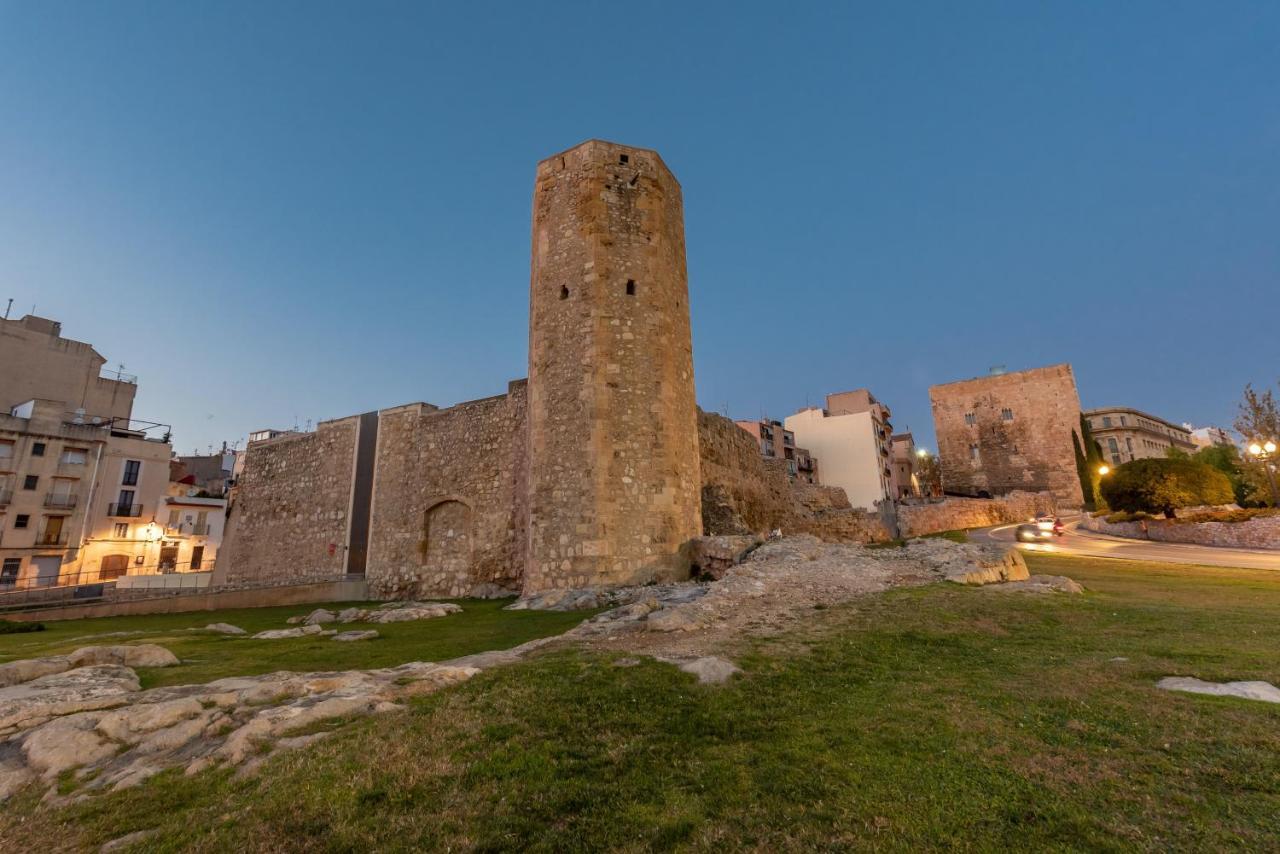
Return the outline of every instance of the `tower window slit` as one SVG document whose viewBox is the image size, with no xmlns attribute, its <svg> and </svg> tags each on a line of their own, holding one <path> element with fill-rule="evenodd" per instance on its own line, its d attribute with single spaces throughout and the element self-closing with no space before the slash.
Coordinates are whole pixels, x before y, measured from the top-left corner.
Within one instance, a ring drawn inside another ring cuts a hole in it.
<svg viewBox="0 0 1280 854">
<path fill-rule="evenodd" d="M 560 299 L 564 300 L 568 298 L 570 293 L 567 286 L 562 286 L 560 292 Z"/>
<path fill-rule="evenodd" d="M 628 279 L 626 285 L 626 293 L 628 296 L 632 296 L 636 295 L 636 281 Z"/>
</svg>

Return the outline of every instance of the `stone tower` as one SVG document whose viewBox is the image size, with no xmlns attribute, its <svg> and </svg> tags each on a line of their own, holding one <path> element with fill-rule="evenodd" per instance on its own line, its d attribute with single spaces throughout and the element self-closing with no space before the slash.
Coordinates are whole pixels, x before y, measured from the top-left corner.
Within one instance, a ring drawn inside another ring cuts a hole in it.
<svg viewBox="0 0 1280 854">
<path fill-rule="evenodd" d="M 701 534 L 700 473 L 681 188 L 657 153 L 593 139 L 538 163 L 533 205 L 530 323 L 528 486 L 528 546 L 524 593 L 553 588 L 624 584 L 688 577 L 688 541 Z"/>
</svg>

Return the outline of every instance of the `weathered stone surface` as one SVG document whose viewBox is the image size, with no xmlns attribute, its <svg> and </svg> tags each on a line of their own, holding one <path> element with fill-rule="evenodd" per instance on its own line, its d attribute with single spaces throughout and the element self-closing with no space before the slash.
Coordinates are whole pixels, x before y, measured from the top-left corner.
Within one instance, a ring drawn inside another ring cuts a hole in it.
<svg viewBox="0 0 1280 854">
<path fill-rule="evenodd" d="M 709 684 L 719 684 L 725 682 L 734 674 L 740 672 L 739 668 L 731 662 L 725 659 L 713 656 L 707 656 L 684 662 L 678 664 L 679 670 L 695 675 L 700 683 Z"/>
<path fill-rule="evenodd" d="M 0 760 L 0 802 L 4 801 L 24 787 L 36 781 L 36 775 L 18 755 Z"/>
<path fill-rule="evenodd" d="M 1237 681 L 1222 683 L 1210 682 L 1191 677 L 1164 677 L 1156 684 L 1160 689 L 1218 696 L 1230 696 L 1271 703 L 1280 703 L 1280 688 L 1265 681 Z"/>
<path fill-rule="evenodd" d="M 1018 549 L 997 544 L 973 543 L 958 544 L 942 538 L 928 538 L 910 541 L 905 550 L 910 558 L 919 560 L 941 574 L 949 581 L 960 584 L 979 585 L 1012 581 L 1025 581 L 1030 577 L 1023 555 Z"/>
<path fill-rule="evenodd" d="M 44 676 L 63 672 L 72 668 L 71 660 L 66 656 L 53 656 L 41 658 L 15 661 L 0 665 L 0 688 L 23 683 Z"/>
<path fill-rule="evenodd" d="M 341 623 L 347 623 L 356 622 L 362 619 L 366 610 L 354 607 L 341 610 L 337 615 L 337 620 Z"/>
<path fill-rule="evenodd" d="M 661 632 L 684 631 L 696 629 L 699 625 L 698 615 L 690 609 L 665 609 L 649 614 L 645 624 L 648 630 Z"/>
<path fill-rule="evenodd" d="M 362 630 L 358 631 L 349 631 L 341 632 L 333 636 L 331 640 L 341 642 L 349 642 L 376 639 L 380 636 L 378 630 Z"/>
<path fill-rule="evenodd" d="M 226 623 L 219 622 L 219 623 L 210 624 L 204 627 L 205 631 L 229 635 L 238 636 L 247 635 L 246 630 L 236 626 Z"/>
<path fill-rule="evenodd" d="M 114 755 L 116 751 L 116 745 L 93 730 L 97 719 L 91 715 L 80 714 L 57 719 L 36 729 L 24 738 L 21 749 L 29 769 L 50 781 L 63 771 L 80 766 L 91 766 Z"/>
<path fill-rule="evenodd" d="M 162 702 L 132 705 L 104 713 L 97 723 L 97 729 L 103 736 L 122 743 L 132 744 L 140 740 L 144 734 L 171 726 L 181 721 L 198 716 L 203 710 L 202 704 L 194 698 L 181 698 Z"/>
<path fill-rule="evenodd" d="M 1003 584 L 990 585 L 987 589 L 999 591 L 1042 593 L 1058 592 L 1072 594 L 1082 594 L 1085 590 L 1079 583 L 1070 578 L 1064 576 L 1042 575 L 1032 575 L 1025 581 L 1014 581 Z"/>
<path fill-rule="evenodd" d="M 139 689 L 138 676 L 130 669 L 116 665 L 101 665 L 70 670 L 62 673 L 47 675 L 21 684 L 0 689 L 0 736 L 28 728 L 51 718 L 84 711 L 110 708 L 127 702 L 127 695 Z"/>
<path fill-rule="evenodd" d="M 300 626 L 290 629 L 268 630 L 252 635 L 253 639 L 286 639 L 306 636 L 323 634 L 323 630 L 320 625 L 308 625 Z"/>
<path fill-rule="evenodd" d="M 306 625 L 317 625 L 334 621 L 337 619 L 335 614 L 327 609 L 320 608 L 313 611 L 301 622 Z"/>
<path fill-rule="evenodd" d="M 137 644 L 135 645 L 101 646 L 83 647 L 72 652 L 68 657 L 72 667 L 83 667 L 95 665 L 114 664 L 130 667 L 164 667 L 180 664 L 179 659 L 169 650 L 154 644 Z"/>
<path fill-rule="evenodd" d="M 758 535 L 724 535 L 699 537 L 692 542 L 691 560 L 694 571 L 698 576 L 715 580 L 721 578 L 731 567 L 740 563 L 753 550 L 764 542 L 764 538 Z"/>
<path fill-rule="evenodd" d="M 389 605 L 366 613 L 362 621 L 376 623 L 388 623 L 431 619 L 462 612 L 462 607 L 454 603 L 434 602 L 419 602 L 411 601 L 402 603 L 389 603 Z"/>
<path fill-rule="evenodd" d="M 100 847 L 98 854 L 109 854 L 127 849 L 144 841 L 155 834 L 155 829 L 147 829 L 133 832 L 109 841 Z"/>
<path fill-rule="evenodd" d="M 416 662 L 393 668 L 322 673 L 278 673 L 223 679 L 204 685 L 182 685 L 139 691 L 135 674 L 125 667 L 107 665 L 46 676 L 7 689 L 13 701 L 27 704 L 27 726 L 6 738 L 0 733 L 0 800 L 38 778 L 49 783 L 67 769 L 83 766 L 87 772 L 80 793 L 133 786 L 170 767 L 184 767 L 189 774 L 226 762 L 250 772 L 272 751 L 301 748 L 324 734 L 296 734 L 301 730 L 332 720 L 401 709 L 397 699 L 427 693 L 467 680 L 480 671 L 474 665 Z M 109 697 L 117 708 L 81 712 L 93 677 L 111 682 L 110 686 L 121 691 Z M 68 686 L 79 689 L 79 704 L 66 702 Z"/>
</svg>

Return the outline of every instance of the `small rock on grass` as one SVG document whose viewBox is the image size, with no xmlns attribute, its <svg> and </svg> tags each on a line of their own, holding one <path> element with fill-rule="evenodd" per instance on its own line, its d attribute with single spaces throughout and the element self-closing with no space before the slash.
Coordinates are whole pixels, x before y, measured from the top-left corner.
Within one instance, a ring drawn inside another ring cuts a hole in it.
<svg viewBox="0 0 1280 854">
<path fill-rule="evenodd" d="M 731 662 L 725 659 L 713 656 L 708 656 L 677 664 L 680 670 L 695 675 L 700 683 L 707 684 L 718 684 L 726 682 L 733 674 L 740 672 L 739 668 Z"/>
<path fill-rule="evenodd" d="M 226 623 L 218 622 L 220 623 L 209 624 L 204 627 L 204 631 L 212 632 L 222 634 L 239 636 L 248 634 L 245 629 Z"/>
<path fill-rule="evenodd" d="M 347 631 L 338 633 L 333 636 L 331 640 L 343 642 L 370 640 L 381 636 L 377 630 L 361 630 L 359 631 Z"/>
<path fill-rule="evenodd" d="M 257 633 L 251 637 L 254 639 L 281 639 L 294 638 L 312 635 L 319 635 L 324 633 L 321 627 L 315 624 L 302 626 L 289 629 L 269 630 Z"/>
<path fill-rule="evenodd" d="M 1236 681 L 1221 683 L 1210 682 L 1191 677 L 1165 677 L 1156 684 L 1160 689 L 1219 696 L 1232 696 L 1252 700 L 1274 703 L 1280 703 L 1280 688 L 1265 681 Z"/>
<path fill-rule="evenodd" d="M 307 625 L 316 625 L 335 621 L 337 618 L 335 614 L 327 609 L 320 608 L 315 610 L 308 615 L 302 622 Z"/>
</svg>

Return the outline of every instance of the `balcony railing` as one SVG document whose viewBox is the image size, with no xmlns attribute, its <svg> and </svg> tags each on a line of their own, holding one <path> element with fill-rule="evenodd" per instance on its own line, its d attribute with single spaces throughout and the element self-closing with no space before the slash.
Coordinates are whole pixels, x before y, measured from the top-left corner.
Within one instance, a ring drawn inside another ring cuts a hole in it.
<svg viewBox="0 0 1280 854">
<path fill-rule="evenodd" d="M 68 534 L 65 532 L 41 532 L 36 539 L 35 546 L 41 547 L 65 546 L 68 541 Z"/>
<path fill-rule="evenodd" d="M 113 503 L 109 505 L 108 515 L 112 517 L 131 518 L 135 518 L 141 516 L 143 505 L 139 503 L 127 504 Z"/>
<path fill-rule="evenodd" d="M 5 506 L 11 503 L 12 499 L 12 489 L 0 489 L 0 506 Z"/>
<path fill-rule="evenodd" d="M 165 525 L 165 534 L 178 535 L 206 536 L 209 533 L 210 527 L 208 523 L 182 523 L 175 525 Z"/>
<path fill-rule="evenodd" d="M 78 502 L 78 495 L 72 494 L 51 494 L 46 495 L 44 503 L 45 508 L 58 509 L 72 509 L 76 507 Z"/>
</svg>

